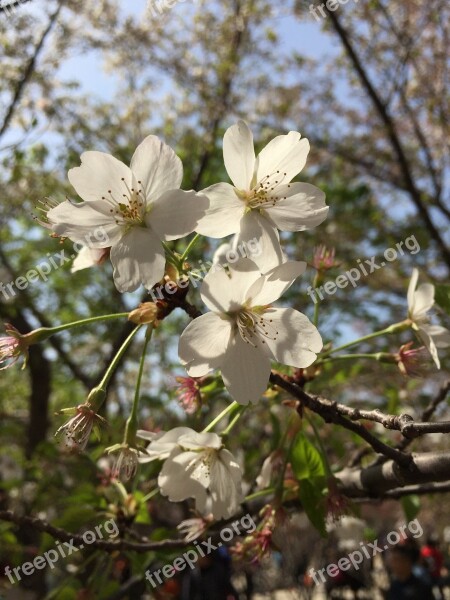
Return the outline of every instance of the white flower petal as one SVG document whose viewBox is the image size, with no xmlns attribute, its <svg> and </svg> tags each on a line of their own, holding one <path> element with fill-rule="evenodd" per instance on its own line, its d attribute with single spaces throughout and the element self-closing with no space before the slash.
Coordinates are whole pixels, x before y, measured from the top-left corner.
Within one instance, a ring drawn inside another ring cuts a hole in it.
<svg viewBox="0 0 450 600">
<path fill-rule="evenodd" d="M 177 427 L 166 432 L 150 432 L 143 430 L 138 430 L 137 435 L 139 438 L 150 441 L 150 445 L 146 449 L 147 455 L 142 455 L 138 462 L 145 463 L 155 460 L 165 460 L 178 445 L 178 441 L 182 436 L 196 433 L 195 431 L 187 427 Z"/>
<path fill-rule="evenodd" d="M 183 191 L 176 188 L 165 193 L 153 201 L 150 212 L 146 215 L 146 222 L 157 234 L 161 240 L 166 241 L 177 239 L 188 235 L 195 230 L 199 220 L 203 217 L 209 205 L 209 200 L 205 195 L 199 194 L 193 191 Z"/>
<path fill-rule="evenodd" d="M 432 358 L 435 363 L 437 368 L 440 369 L 440 362 L 436 346 L 432 337 L 430 336 L 425 327 L 418 327 L 417 333 L 422 342 L 428 350 Z"/>
<path fill-rule="evenodd" d="M 142 143 L 138 146 L 131 160 L 131 169 L 135 177 L 136 182 L 141 181 L 144 192 L 147 202 L 151 202 L 165 192 L 169 190 L 177 189 L 180 187 L 183 175 L 183 169 L 181 161 L 172 148 L 163 142 L 157 136 L 151 135 L 144 139 Z"/>
<path fill-rule="evenodd" d="M 428 311 L 433 307 L 435 290 L 434 285 L 427 283 L 422 283 L 416 290 L 413 295 L 410 317 L 413 321 L 423 319 Z"/>
<path fill-rule="evenodd" d="M 230 267 L 228 272 L 219 265 L 214 265 L 205 277 L 200 290 L 201 296 L 207 307 L 211 310 L 226 313 L 232 311 L 238 310 L 248 297 L 248 289 L 256 284 L 255 293 L 258 292 L 263 283 L 260 272 L 256 264 L 251 259 L 243 258 L 228 266 Z M 257 280 L 261 280 L 258 287 Z"/>
<path fill-rule="evenodd" d="M 71 184 L 82 199 L 89 202 L 94 201 L 99 201 L 105 198 L 105 202 L 110 206 L 117 206 L 118 202 L 123 202 L 123 194 L 128 194 L 128 190 L 134 187 L 133 178 L 130 168 L 114 157 L 106 153 L 94 151 L 88 151 L 81 154 L 81 166 L 69 170 L 68 174 L 68 178 Z"/>
<path fill-rule="evenodd" d="M 194 452 L 184 452 L 176 450 L 166 459 L 158 478 L 158 484 L 163 495 L 168 497 L 170 501 L 179 502 L 192 497 L 203 504 L 206 500 L 206 489 L 202 484 L 191 477 L 187 469 L 192 460 L 195 460 L 199 456 Z"/>
<path fill-rule="evenodd" d="M 224 161 L 227 172 L 235 187 L 241 190 L 248 190 L 250 189 L 255 169 L 255 156 L 253 138 L 252 132 L 245 121 L 240 120 L 237 124 L 229 128 L 225 133 L 223 141 L 223 149 Z"/>
<path fill-rule="evenodd" d="M 253 306 L 264 306 L 272 303 L 282 296 L 291 286 L 300 275 L 305 272 L 307 266 L 307 262 L 295 261 L 290 261 L 277 266 L 264 275 L 264 284 L 261 290 L 256 295 L 252 296 L 252 300 Z M 253 290 L 249 290 L 249 295 L 251 295 Z"/>
<path fill-rule="evenodd" d="M 271 366 L 269 358 L 264 355 L 261 351 L 249 344 L 243 341 L 240 335 L 236 335 L 227 352 L 225 360 L 222 365 L 222 377 L 226 388 L 235 401 L 244 405 L 257 402 L 258 400 L 266 390 L 270 375 Z"/>
<path fill-rule="evenodd" d="M 178 442 L 181 447 L 187 450 L 198 450 L 204 448 L 220 449 L 222 442 L 220 436 L 214 433 L 208 432 L 202 432 L 200 433 L 192 430 L 180 436 Z"/>
<path fill-rule="evenodd" d="M 265 489 L 269 487 L 271 482 L 273 470 L 273 464 L 272 455 L 269 455 L 264 461 L 260 473 L 256 479 L 257 486 L 256 490 L 261 490 Z"/>
<path fill-rule="evenodd" d="M 120 292 L 130 292 L 136 290 L 142 283 L 148 290 L 164 277 L 165 261 L 165 254 L 161 242 L 150 228 L 136 226 L 131 228 L 111 250 L 110 258 L 114 268 L 114 281 L 117 288 Z"/>
<path fill-rule="evenodd" d="M 234 187 L 227 183 L 219 183 L 204 189 L 201 193 L 207 196 L 210 203 L 205 215 L 199 222 L 196 228 L 197 232 L 203 235 L 214 238 L 221 238 L 239 231 L 240 226 L 240 222 L 245 210 L 245 203 L 238 198 Z"/>
<path fill-rule="evenodd" d="M 326 218 L 328 214 L 329 208 L 325 203 L 325 193 L 318 188 L 307 183 L 292 183 L 289 187 L 285 185 L 278 186 L 274 193 L 279 199 L 274 206 L 267 208 L 266 211 L 271 220 L 279 230 L 286 231 L 302 231 L 307 229 L 311 229 L 321 224 Z"/>
<path fill-rule="evenodd" d="M 411 313 L 413 308 L 414 302 L 414 295 L 418 280 L 419 274 L 418 268 L 414 268 L 412 274 L 409 284 L 408 289 L 407 295 L 408 307 L 408 312 Z"/>
<path fill-rule="evenodd" d="M 232 324 L 230 320 L 221 317 L 215 313 L 206 313 L 192 321 L 183 332 L 179 341 L 179 356 L 182 363 L 191 377 L 198 377 L 206 375 L 211 370 L 216 368 L 221 364 L 227 348 L 229 344 L 232 331 Z"/>
<path fill-rule="evenodd" d="M 212 464 L 210 479 L 210 492 L 212 501 L 211 510 L 215 519 L 227 518 L 234 514 L 238 509 L 243 498 L 241 486 L 242 474 L 240 467 L 231 453 L 228 450 L 224 449 L 220 451 L 218 459 Z"/>
<path fill-rule="evenodd" d="M 432 337 L 437 348 L 446 348 L 450 346 L 450 331 L 442 326 L 436 325 L 424 325 L 419 329 L 425 330 L 430 337 Z"/>
<path fill-rule="evenodd" d="M 244 215 L 240 224 L 240 230 L 237 236 L 237 245 L 246 244 L 256 244 L 260 251 L 258 255 L 252 255 L 252 259 L 258 266 L 262 272 L 266 272 L 282 263 L 286 260 L 280 245 L 278 232 L 272 223 L 257 211 L 254 210 Z"/>
<path fill-rule="evenodd" d="M 257 158 L 256 178 L 259 183 L 265 178 L 273 175 L 280 170 L 281 182 L 287 184 L 302 170 L 306 162 L 309 151 L 309 141 L 305 138 L 301 139 L 300 133 L 292 131 L 287 134 L 276 137 L 266 145 Z"/>
<path fill-rule="evenodd" d="M 72 273 L 101 264 L 106 256 L 107 256 L 108 250 L 102 249 L 98 249 L 83 247 L 79 252 L 72 264 L 71 269 Z"/>
<path fill-rule="evenodd" d="M 57 235 L 68 238 L 75 242 L 91 248 L 107 248 L 117 243 L 121 238 L 123 234 L 123 226 L 117 225 L 113 218 L 109 213 L 108 205 L 101 201 L 96 201 L 76 203 L 68 201 L 63 202 L 48 212 L 48 217 L 52 224 L 51 228 Z"/>
<path fill-rule="evenodd" d="M 264 314 L 264 319 L 272 319 L 271 328 L 277 332 L 275 341 L 269 337 L 265 338 L 266 346 L 270 351 L 273 357 L 278 362 L 290 366 L 300 368 L 305 368 L 311 365 L 317 359 L 317 353 L 321 351 L 323 346 L 322 339 L 318 330 L 305 315 L 291 308 L 273 308 L 268 310 Z"/>
</svg>

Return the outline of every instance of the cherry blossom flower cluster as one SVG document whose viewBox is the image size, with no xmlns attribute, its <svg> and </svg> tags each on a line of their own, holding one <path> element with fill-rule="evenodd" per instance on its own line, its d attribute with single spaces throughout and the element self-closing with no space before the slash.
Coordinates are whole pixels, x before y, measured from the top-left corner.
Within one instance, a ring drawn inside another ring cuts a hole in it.
<svg viewBox="0 0 450 600">
<path fill-rule="evenodd" d="M 135 475 L 138 465 L 158 460 L 163 464 L 157 480 L 160 492 L 174 503 L 193 497 L 198 513 L 218 519 L 233 516 L 242 501 L 242 470 L 236 458 L 223 446 L 223 438 L 207 429 L 200 433 L 183 426 L 158 434 L 138 430 L 138 402 L 145 352 L 153 331 L 175 307 L 174 300 L 184 299 L 188 290 L 176 284 L 189 278 L 189 250 L 199 235 L 217 239 L 234 236 L 219 247 L 201 286 L 199 295 L 209 312 L 187 311 L 193 318 L 179 338 L 179 359 L 190 377 L 181 379 L 179 401 L 189 414 L 202 407 L 201 384 L 212 371 L 220 370 L 225 388 L 238 406 L 255 403 L 267 390 L 273 361 L 299 370 L 312 366 L 324 346 L 317 326 L 298 310 L 274 306 L 307 267 L 306 262 L 288 260 L 280 242 L 279 231 L 298 232 L 318 227 L 328 215 L 324 192 L 311 184 L 293 181 L 306 164 L 310 142 L 295 131 L 274 138 L 256 156 L 251 129 L 241 120 L 226 131 L 223 142 L 224 163 L 231 183 L 217 183 L 201 191 L 182 190 L 183 166 L 175 151 L 153 134 L 147 137 L 137 148 L 128 166 L 107 153 L 91 151 L 81 155 L 81 166 L 71 169 L 67 177 L 82 201 L 67 200 L 50 205 L 44 222 L 54 235 L 84 245 L 73 271 L 111 260 L 114 282 L 119 292 L 132 292 L 143 286 L 150 292 L 156 286 L 174 282 L 174 298 L 143 303 L 126 316 L 139 328 L 145 326 L 147 331 L 132 411 L 126 425 L 124 440 L 106 451 L 116 455 L 113 476 L 128 479 Z M 438 348 L 450 345 L 450 331 L 430 323 L 429 312 L 434 304 L 434 287 L 426 282 L 417 288 L 418 272 L 415 268 L 408 291 L 408 318 L 381 333 L 392 333 L 409 328 L 415 330 L 439 369 Z M 85 403 L 69 411 L 73 417 L 59 429 L 69 447 L 84 449 L 93 431 L 97 432 L 104 420 L 97 414 L 104 400 L 109 379 L 132 338 L 134 331 Z M 67 328 L 96 320 L 91 319 L 23 335 L 10 326 L 0 342 L 0 367 L 5 368 L 23 356 L 26 361 L 29 345 Z M 421 351 L 404 344 L 397 355 L 389 355 L 387 361 L 396 362 L 405 375 L 416 371 Z M 321 274 L 337 265 L 334 251 L 319 247 L 311 264 Z M 243 257 L 231 264 L 224 264 L 225 251 L 256 244 L 261 251 L 250 258 Z M 196 236 L 180 256 L 167 244 L 196 232 Z M 106 233 L 100 238 L 89 234 L 99 228 Z M 115 318 L 122 315 L 99 316 L 97 320 Z M 269 527 L 259 533 L 270 539 Z"/>
</svg>

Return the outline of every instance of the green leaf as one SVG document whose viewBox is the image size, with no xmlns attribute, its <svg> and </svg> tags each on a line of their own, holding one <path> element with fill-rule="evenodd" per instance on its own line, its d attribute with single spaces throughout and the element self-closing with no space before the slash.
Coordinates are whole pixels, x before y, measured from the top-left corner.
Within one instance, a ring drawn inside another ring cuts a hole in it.
<svg viewBox="0 0 450 600">
<path fill-rule="evenodd" d="M 402 506 L 405 516 L 408 521 L 414 520 L 421 508 L 419 496 L 415 495 L 409 495 L 401 498 L 401 502 Z"/>
<path fill-rule="evenodd" d="M 297 436 L 292 446 L 290 459 L 293 471 L 297 479 L 302 480 L 302 479 L 320 477 L 325 475 L 325 465 L 321 454 L 316 448 L 301 431 Z"/>
<path fill-rule="evenodd" d="M 317 478 L 315 479 L 303 479 L 300 481 L 299 492 L 299 497 L 303 507 L 310 521 L 323 537 L 326 537 L 326 528 L 325 524 L 326 514 L 323 491 L 324 487 L 324 478 Z"/>
</svg>

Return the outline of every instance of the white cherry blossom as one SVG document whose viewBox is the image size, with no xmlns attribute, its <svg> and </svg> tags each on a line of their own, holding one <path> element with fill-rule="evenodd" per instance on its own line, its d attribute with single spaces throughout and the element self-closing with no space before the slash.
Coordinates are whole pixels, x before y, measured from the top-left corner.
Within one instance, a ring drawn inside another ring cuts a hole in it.
<svg viewBox="0 0 450 600">
<path fill-rule="evenodd" d="M 435 287 L 429 283 L 422 283 L 417 287 L 419 272 L 417 268 L 414 268 L 408 289 L 407 297 L 408 305 L 408 317 L 412 324 L 413 329 L 416 331 L 419 337 L 430 353 L 438 369 L 440 368 L 440 362 L 437 350 L 439 348 L 445 348 L 450 346 L 450 331 L 441 326 L 431 324 L 428 313 L 434 305 Z"/>
<path fill-rule="evenodd" d="M 81 155 L 81 166 L 70 170 L 68 174 L 69 181 L 84 201 L 79 203 L 65 201 L 48 211 L 47 220 L 54 232 L 90 248 L 100 249 L 111 247 L 110 257 L 114 268 L 114 280 L 119 292 L 135 291 L 142 283 L 148 290 L 164 276 L 165 254 L 162 242 L 181 238 L 193 232 L 199 219 L 203 216 L 208 205 L 208 198 L 193 191 L 180 191 L 183 172 L 181 161 L 174 151 L 155 136 L 150 135 L 138 146 L 131 160 L 131 168 L 109 154 L 92 150 Z M 101 231 L 102 235 L 96 237 L 96 231 Z"/>
<path fill-rule="evenodd" d="M 244 258 L 231 265 L 227 271 L 216 264 L 202 282 L 201 293 L 203 301 L 211 311 L 193 320 L 181 335 L 179 346 L 179 357 L 191 377 L 200 377 L 215 369 L 220 369 L 225 386 L 232 397 L 241 404 L 255 403 L 266 390 L 271 370 L 271 360 L 298 368 L 306 368 L 316 360 L 316 355 L 322 348 L 322 340 L 318 331 L 305 315 L 291 308 L 274 308 L 270 305 L 279 298 L 306 268 L 306 262 L 288 262 L 274 268 L 263 275 L 252 260 Z"/>
<path fill-rule="evenodd" d="M 242 492 L 241 487 L 242 475 L 241 469 L 231 453 L 223 447 L 221 438 L 216 433 L 198 433 L 188 427 L 179 427 L 169 431 L 153 434 L 143 431 L 138 431 L 138 436 L 144 439 L 150 439 L 150 444 L 147 449 L 148 456 L 140 457 L 139 462 L 144 463 L 158 459 L 165 461 L 158 478 L 158 484 L 163 495 L 168 497 L 170 501 L 178 502 L 191 498 L 195 498 L 196 508 L 203 515 L 212 514 L 215 519 L 228 518 L 236 512 L 242 500 Z"/>
<path fill-rule="evenodd" d="M 215 184 L 202 191 L 210 200 L 209 208 L 197 227 L 198 232 L 209 237 L 220 238 L 237 233 L 237 244 L 257 237 L 262 246 L 267 265 L 272 267 L 284 261 L 279 241 L 278 231 L 300 231 L 316 227 L 326 219 L 329 210 L 325 203 L 325 195 L 319 188 L 307 183 L 290 182 L 304 168 L 309 150 L 309 141 L 305 138 L 301 139 L 300 133 L 293 131 L 275 138 L 255 157 L 252 132 L 244 121 L 240 121 L 226 131 L 223 143 L 223 150 L 225 166 L 233 185 L 226 183 Z"/>
</svg>

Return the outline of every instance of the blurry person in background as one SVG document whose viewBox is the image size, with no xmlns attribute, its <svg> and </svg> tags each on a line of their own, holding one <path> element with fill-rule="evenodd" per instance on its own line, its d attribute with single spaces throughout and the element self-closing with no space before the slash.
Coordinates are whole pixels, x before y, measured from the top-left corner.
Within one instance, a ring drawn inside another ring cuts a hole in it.
<svg viewBox="0 0 450 600">
<path fill-rule="evenodd" d="M 441 587 L 442 583 L 441 579 L 442 577 L 442 571 L 444 562 L 444 558 L 443 554 L 439 548 L 439 538 L 435 535 L 430 535 L 427 539 L 426 543 L 421 550 L 421 556 L 423 564 L 426 566 L 433 586 L 439 587 L 439 593 L 438 598 L 444 598 L 443 592 Z"/>
<path fill-rule="evenodd" d="M 231 580 L 231 561 L 228 552 L 224 546 L 216 552 L 207 556 L 199 557 L 196 568 L 186 572 L 182 580 L 182 587 L 180 600 L 238 600 L 238 594 L 234 589 Z"/>
<path fill-rule="evenodd" d="M 413 573 L 413 567 L 416 560 L 416 555 L 411 547 L 407 544 L 393 547 L 389 552 L 387 558 L 387 566 L 390 576 L 390 586 L 384 596 L 385 600 L 435 600 L 432 590 L 432 587 Z"/>
</svg>

